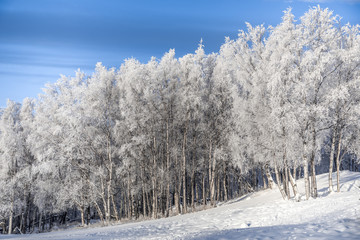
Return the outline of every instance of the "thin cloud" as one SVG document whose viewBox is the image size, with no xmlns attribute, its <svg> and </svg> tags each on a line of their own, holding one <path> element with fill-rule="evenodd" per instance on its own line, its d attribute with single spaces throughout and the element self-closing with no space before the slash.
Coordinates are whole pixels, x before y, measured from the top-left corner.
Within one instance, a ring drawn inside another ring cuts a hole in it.
<svg viewBox="0 0 360 240">
<path fill-rule="evenodd" d="M 303 2 L 314 3 L 324 3 L 331 2 L 331 0 L 299 0 Z"/>
<path fill-rule="evenodd" d="M 335 0 L 337 1 L 333 0 L 297 0 L 301 2 L 314 3 L 323 3 L 338 2 L 347 3 L 351 4 L 360 3 L 360 0 Z M 294 2 L 291 0 L 285 0 L 285 2 Z"/>
</svg>

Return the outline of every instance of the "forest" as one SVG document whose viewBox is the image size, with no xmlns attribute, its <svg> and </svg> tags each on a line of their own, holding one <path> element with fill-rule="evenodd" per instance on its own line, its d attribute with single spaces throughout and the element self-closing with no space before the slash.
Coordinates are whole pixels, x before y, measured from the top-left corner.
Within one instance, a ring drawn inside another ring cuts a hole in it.
<svg viewBox="0 0 360 240">
<path fill-rule="evenodd" d="M 360 27 L 342 23 L 341 18 L 328 9 L 317 6 L 310 9 L 297 20 L 290 9 L 285 10 L 280 24 L 274 27 L 254 26 L 247 23 L 247 30 L 240 30 L 236 40 L 227 37 L 217 53 L 206 54 L 202 39 L 195 52 L 177 58 L 172 48 L 159 59 L 153 57 L 146 64 L 134 59 L 126 59 L 119 68 L 108 68 L 98 62 L 92 75 L 87 75 L 79 69 L 74 76 L 63 76 L 55 83 L 47 84 L 37 99 L 26 98 L 21 104 L 8 100 L 6 108 L 0 110 L 0 231 L 5 234 L 50 231 L 53 227 L 75 222 L 82 226 L 95 222 L 105 225 L 125 220 L 144 220 L 183 214 L 213 207 L 220 201 L 226 201 L 261 188 L 278 188 L 285 200 L 305 201 L 317 197 L 316 174 L 329 172 L 329 191 L 339 191 L 339 170 L 359 171 L 360 135 Z M 300 178 L 305 178 L 305 189 L 298 189 L 296 182 Z M 337 179 L 331 179 L 334 171 L 338 172 Z"/>
</svg>

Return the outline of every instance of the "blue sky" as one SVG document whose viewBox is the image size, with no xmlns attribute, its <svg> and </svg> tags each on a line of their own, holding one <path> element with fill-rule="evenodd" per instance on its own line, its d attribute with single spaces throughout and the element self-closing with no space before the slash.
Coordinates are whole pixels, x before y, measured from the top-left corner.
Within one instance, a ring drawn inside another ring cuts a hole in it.
<svg viewBox="0 0 360 240">
<path fill-rule="evenodd" d="M 322 0 L 318 1 L 306 0 L 253 0 L 249 1 L 221 0 L 151 0 L 31 0 L 0 0 L 0 107 L 5 107 L 7 99 L 21 102 L 26 97 L 37 97 L 45 83 L 54 82 L 58 79 L 60 74 L 73 75 L 75 70 L 79 68 L 88 73 L 92 72 L 96 63 L 100 61 L 107 67 L 119 67 L 125 58 L 135 57 L 143 62 L 147 62 L 151 56 L 160 57 L 171 48 L 175 48 L 178 57 L 195 50 L 201 38 L 204 42 L 206 52 L 217 52 L 224 41 L 225 35 L 235 39 L 239 29 L 245 29 L 245 21 L 254 24 L 276 25 L 280 22 L 284 10 L 289 7 L 293 7 L 293 12 L 298 19 L 312 6 L 319 4 L 323 8 L 327 7 L 343 18 L 343 23 L 360 24 L 360 0 Z"/>
</svg>

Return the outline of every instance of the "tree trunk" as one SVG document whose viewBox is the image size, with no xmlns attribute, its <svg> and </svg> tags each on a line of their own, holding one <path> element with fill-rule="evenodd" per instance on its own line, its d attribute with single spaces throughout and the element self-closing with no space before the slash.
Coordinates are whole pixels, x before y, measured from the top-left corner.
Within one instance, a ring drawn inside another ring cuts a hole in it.
<svg viewBox="0 0 360 240">
<path fill-rule="evenodd" d="M 312 196 L 313 198 L 317 198 L 318 195 L 317 190 L 316 172 L 315 165 L 315 161 L 313 158 L 311 161 L 311 184 Z"/>
<path fill-rule="evenodd" d="M 89 225 L 90 225 L 91 215 L 90 206 L 87 207 L 87 211 L 86 224 Z"/>
<path fill-rule="evenodd" d="M 195 181 L 195 187 L 194 185 L 195 190 L 195 194 L 196 198 L 195 207 L 198 205 L 200 197 L 200 190 L 201 186 L 200 188 L 200 183 Z"/>
<path fill-rule="evenodd" d="M 137 217 L 136 210 L 136 203 L 135 196 L 133 195 L 131 195 L 131 201 L 132 199 L 131 204 L 131 215 L 132 219 L 134 216 L 136 220 Z"/>
<path fill-rule="evenodd" d="M 40 212 L 39 220 L 38 225 L 39 232 L 42 232 L 42 212 Z"/>
<path fill-rule="evenodd" d="M 186 145 L 187 125 L 186 123 L 183 139 L 182 156 L 183 160 L 182 171 L 183 195 L 183 213 L 187 213 L 187 202 L 186 185 L 186 154 L 185 149 L 186 151 Z"/>
<path fill-rule="evenodd" d="M 268 163 L 266 163 L 265 167 L 265 171 L 267 179 L 268 184 L 270 189 L 273 189 L 274 181 L 271 175 Z"/>
<path fill-rule="evenodd" d="M 32 223 L 32 227 L 31 231 L 32 233 L 35 229 L 35 226 L 37 214 L 38 208 L 35 208 L 35 211 L 33 212 Z"/>
<path fill-rule="evenodd" d="M 301 176 L 302 172 L 302 169 L 300 165 L 298 168 L 298 170 L 297 179 L 301 178 L 302 174 Z"/>
<path fill-rule="evenodd" d="M 197 155 L 196 149 L 197 145 L 197 138 L 196 133 L 194 133 L 193 140 L 193 145 L 194 147 L 192 157 L 192 163 L 191 180 L 191 203 L 193 213 L 195 210 L 195 199 L 198 200 L 198 198 L 194 195 L 197 194 L 195 174 L 196 165 Z"/>
<path fill-rule="evenodd" d="M 261 170 L 262 174 L 261 174 L 263 181 L 263 189 L 267 189 L 267 185 L 266 178 L 265 170 L 264 166 Z"/>
<path fill-rule="evenodd" d="M 26 208 L 24 216 L 24 224 L 22 229 L 20 230 L 24 233 L 27 233 L 30 229 L 30 210 L 31 208 L 30 203 L 31 205 L 30 198 L 30 194 L 28 191 L 26 199 Z"/>
<path fill-rule="evenodd" d="M 102 204 L 104 209 L 105 219 L 104 218 L 105 222 L 104 223 L 106 222 L 107 224 L 106 212 L 107 214 L 107 205 L 106 201 L 105 190 L 104 181 L 102 176 L 100 176 L 101 186 L 101 194 Z"/>
<path fill-rule="evenodd" d="M 111 151 L 112 153 L 111 147 L 110 130 L 107 136 L 107 145 L 108 171 L 108 179 L 106 182 L 106 189 L 107 193 L 106 198 L 106 203 L 105 214 L 106 222 L 109 223 L 111 218 L 111 205 L 112 187 L 112 179 L 113 165 Z"/>
<path fill-rule="evenodd" d="M 289 173 L 288 172 L 290 183 L 291 183 L 294 195 L 296 201 L 300 201 L 300 195 L 299 197 L 297 186 L 296 179 L 294 179 L 291 173 L 290 169 L 288 169 Z M 296 171 L 295 172 L 296 174 Z"/>
<path fill-rule="evenodd" d="M 49 230 L 51 230 L 53 226 L 53 214 L 49 214 Z"/>
<path fill-rule="evenodd" d="M 143 213 L 143 217 L 147 216 L 146 215 L 146 197 L 145 184 L 144 173 L 145 171 L 143 165 L 141 168 L 141 175 L 142 187 L 141 191 L 142 189 L 142 199 L 143 209 L 142 207 Z"/>
<path fill-rule="evenodd" d="M 13 223 L 13 219 L 14 203 L 14 195 L 12 195 L 11 205 L 10 210 L 9 222 L 9 226 L 8 233 L 9 235 L 12 234 Z"/>
<path fill-rule="evenodd" d="M 228 195 L 227 186 L 226 181 L 227 183 L 226 178 L 227 180 L 226 167 L 224 163 L 223 170 L 223 175 L 224 173 L 223 177 L 223 181 L 224 197 L 224 201 L 227 201 L 228 200 L 228 196 L 226 195 Z"/>
<path fill-rule="evenodd" d="M 289 179 L 288 172 L 287 155 L 287 151 L 286 146 L 284 143 L 283 150 L 283 161 L 284 167 L 282 171 L 283 179 L 283 183 L 284 189 L 288 199 L 290 199 Z M 283 135 L 285 138 L 285 129 L 283 126 Z"/>
<path fill-rule="evenodd" d="M 202 177 L 202 193 L 203 205 L 203 209 L 207 208 L 206 207 L 206 196 L 205 181 L 205 172 L 203 172 Z"/>
<path fill-rule="evenodd" d="M 176 212 L 176 214 L 180 214 L 180 204 L 179 199 L 180 195 L 179 192 L 178 183 L 175 183 L 175 190 L 174 197 L 174 201 Z"/>
<path fill-rule="evenodd" d="M 211 205 L 214 206 L 215 206 L 215 172 L 216 160 L 212 155 L 212 141 L 210 138 L 209 149 L 209 177 L 210 193 L 210 197 Z"/>
<path fill-rule="evenodd" d="M 180 186 L 179 175 L 177 171 L 176 172 L 176 176 L 175 187 L 174 200 L 176 212 L 176 214 L 180 214 L 180 188 L 179 184 Z M 176 153 L 175 158 L 175 164 L 176 166 L 180 165 L 178 163 L 178 158 Z"/>
<path fill-rule="evenodd" d="M 333 170 L 334 157 L 335 151 L 336 134 L 336 129 L 337 128 L 333 129 L 332 140 L 331 145 L 330 158 L 329 171 L 329 175 L 328 179 L 329 183 L 329 191 L 332 192 L 333 192 L 332 174 Z"/>
<path fill-rule="evenodd" d="M 194 171 L 192 171 L 191 178 L 191 206 L 193 213 L 195 210 L 195 185 L 196 187 L 195 182 L 195 175 Z"/>
<path fill-rule="evenodd" d="M 145 193 L 146 197 L 146 201 L 148 212 L 148 217 L 150 215 L 150 211 L 151 207 L 150 202 L 150 191 L 147 195 L 147 193 Z"/>
<path fill-rule="evenodd" d="M 111 198 L 113 208 L 114 216 L 116 221 L 119 221 L 118 213 L 117 208 L 115 203 L 113 194 L 112 193 Z"/>
<path fill-rule="evenodd" d="M 180 181 L 178 181 L 178 189 L 179 205 L 179 214 L 183 213 L 183 204 L 181 202 L 181 193 L 182 187 L 181 189 L 182 185 L 181 176 L 179 176 Z"/>
<path fill-rule="evenodd" d="M 24 229 L 24 225 L 25 217 L 24 219 L 24 214 L 22 211 L 20 218 L 20 224 L 19 229 L 21 233 L 22 233 Z"/>
<path fill-rule="evenodd" d="M 145 188 L 144 184 L 145 186 L 143 175 L 142 177 L 143 181 L 142 186 L 142 192 L 143 198 L 142 196 L 143 200 L 143 215 L 145 218 L 146 214 L 146 193 Z"/>
<path fill-rule="evenodd" d="M 169 141 L 169 118 L 167 118 L 166 127 L 166 161 L 167 177 L 166 194 L 166 217 L 170 216 L 169 215 L 169 211 L 170 195 L 170 178 L 171 180 L 170 171 L 170 158 Z"/>
<path fill-rule="evenodd" d="M 282 169 L 282 173 L 283 181 L 284 191 L 287 197 L 287 199 L 290 199 L 290 195 L 289 182 L 287 171 L 287 169 L 285 166 L 283 170 Z"/>
<path fill-rule="evenodd" d="M 130 174 L 130 170 L 128 171 L 127 182 L 127 192 L 126 197 L 127 195 L 126 199 L 127 203 L 126 210 L 127 216 L 130 220 L 131 216 L 132 218 L 131 214 L 132 210 L 131 209 L 132 206 L 131 201 L 132 203 L 131 198 L 131 186 L 130 188 L 131 183 Z"/>
<path fill-rule="evenodd" d="M 284 174 L 284 182 L 285 192 L 287 196 L 288 199 L 290 199 L 290 194 L 289 181 L 288 168 L 286 163 L 285 166 L 283 170 Z"/>
<path fill-rule="evenodd" d="M 257 167 L 253 167 L 252 174 L 252 185 L 254 190 L 256 191 L 258 188 L 258 177 L 257 173 L 258 175 L 257 169 L 258 171 Z"/>
<path fill-rule="evenodd" d="M 243 191 L 242 184 L 242 180 L 240 175 L 239 174 L 237 180 L 238 178 L 238 194 L 241 195 L 242 195 Z"/>
<path fill-rule="evenodd" d="M 281 183 L 280 176 L 277 166 L 276 164 L 275 167 L 275 173 L 278 187 L 281 194 L 284 200 L 286 199 L 286 194 Z"/>
<path fill-rule="evenodd" d="M 316 172 L 315 165 L 315 160 L 316 142 L 316 132 L 314 126 L 313 128 L 313 132 L 312 147 L 312 151 L 310 163 L 311 169 L 311 193 L 313 198 L 317 198 L 318 195 L 317 190 Z"/>
<path fill-rule="evenodd" d="M 153 203 L 152 210 L 153 210 L 152 214 L 152 218 L 156 219 L 157 217 L 157 194 L 156 177 L 155 169 L 156 167 L 156 139 L 154 135 L 153 142 L 153 152 L 154 150 L 153 157 L 153 169 L 152 178 L 153 196 L 153 200 L 152 205 Z"/>
<path fill-rule="evenodd" d="M 336 161 L 337 177 L 337 192 L 340 192 L 340 167 L 341 159 L 340 154 L 341 150 L 342 134 L 341 130 L 339 131 L 338 140 L 337 152 Z"/>
<path fill-rule="evenodd" d="M 81 226 L 85 226 L 84 210 L 84 208 L 83 207 L 79 207 L 79 208 L 81 215 Z"/>
<path fill-rule="evenodd" d="M 99 216 L 102 223 L 103 226 L 104 224 L 104 219 L 103 214 L 98 204 L 96 203 L 98 202 L 94 202 L 95 207 L 97 210 Z"/>
<path fill-rule="evenodd" d="M 217 179 L 216 184 L 216 201 L 220 201 L 221 196 L 220 191 L 220 174 L 217 175 L 219 176 L 215 179 Z"/>
<path fill-rule="evenodd" d="M 153 212 L 152 213 L 152 218 L 156 219 L 157 217 L 157 196 L 156 183 L 154 179 L 153 178 L 152 184 L 153 182 L 153 192 L 152 207 Z"/>
<path fill-rule="evenodd" d="M 304 174 L 305 190 L 306 199 L 307 201 L 310 197 L 310 187 L 309 178 L 308 165 L 308 161 L 306 156 L 304 154 L 303 159 L 303 166 Z"/>
</svg>

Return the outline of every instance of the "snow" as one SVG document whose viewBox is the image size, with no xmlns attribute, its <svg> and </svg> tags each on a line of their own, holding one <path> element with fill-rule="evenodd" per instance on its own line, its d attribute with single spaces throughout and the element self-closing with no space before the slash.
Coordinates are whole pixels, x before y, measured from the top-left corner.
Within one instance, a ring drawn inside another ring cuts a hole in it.
<svg viewBox="0 0 360 240">
<path fill-rule="evenodd" d="M 277 189 L 260 191 L 225 203 L 219 203 L 216 208 L 168 218 L 123 224 L 99 228 L 82 228 L 30 235 L 0 235 L 0 239 L 38 239 L 67 240 L 72 239 L 76 240 L 93 239 L 180 239 L 360 239 L 360 172 L 342 171 L 341 176 L 341 192 L 328 194 L 328 174 L 317 175 L 319 197 L 315 199 L 303 200 L 299 202 L 282 200 L 281 195 Z M 304 188 L 303 181 L 299 179 L 298 183 L 300 192 Z"/>
</svg>

